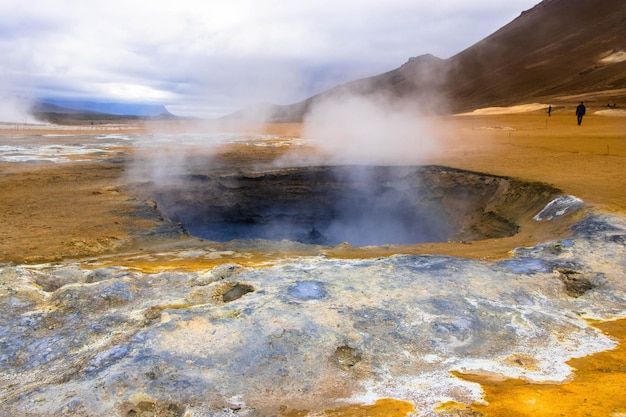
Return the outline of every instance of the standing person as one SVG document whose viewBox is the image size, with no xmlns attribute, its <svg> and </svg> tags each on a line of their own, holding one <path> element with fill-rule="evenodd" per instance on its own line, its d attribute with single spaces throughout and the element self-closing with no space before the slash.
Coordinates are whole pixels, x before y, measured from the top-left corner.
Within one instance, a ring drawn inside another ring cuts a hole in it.
<svg viewBox="0 0 626 417">
<path fill-rule="evenodd" d="M 549 117 L 551 116 L 552 107 L 553 106 L 549 105 L 548 110 L 547 112 Z"/>
<path fill-rule="evenodd" d="M 577 106 L 576 111 L 577 121 L 579 126 L 581 125 L 584 114 L 585 116 L 586 110 L 586 109 L 582 101 L 581 101 L 579 105 Z"/>
</svg>

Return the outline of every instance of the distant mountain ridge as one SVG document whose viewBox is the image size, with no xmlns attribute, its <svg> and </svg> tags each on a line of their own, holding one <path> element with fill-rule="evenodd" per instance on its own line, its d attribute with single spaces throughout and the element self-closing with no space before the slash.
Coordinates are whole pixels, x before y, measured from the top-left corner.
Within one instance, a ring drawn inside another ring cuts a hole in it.
<svg viewBox="0 0 626 417">
<path fill-rule="evenodd" d="M 265 107 L 271 122 L 297 122 L 302 120 L 314 104 L 329 98 L 350 94 L 365 96 L 383 95 L 395 100 L 408 100 L 426 112 L 437 113 L 455 113 L 493 106 L 508 106 L 532 101 L 553 102 L 572 100 L 593 92 L 603 92 L 602 98 L 613 101 L 626 101 L 626 0 L 544 0 L 491 35 L 456 55 L 445 60 L 428 55 L 411 58 L 399 68 L 379 75 L 346 83 L 294 104 Z M 245 109 L 235 115 L 241 117 L 247 114 Z"/>
<path fill-rule="evenodd" d="M 159 105 L 128 103 L 100 102 L 60 99 L 43 99 L 34 103 L 31 109 L 32 112 L 37 113 L 79 114 L 101 114 L 125 116 L 141 116 L 145 117 L 168 116 L 172 116 L 165 106 Z"/>
</svg>

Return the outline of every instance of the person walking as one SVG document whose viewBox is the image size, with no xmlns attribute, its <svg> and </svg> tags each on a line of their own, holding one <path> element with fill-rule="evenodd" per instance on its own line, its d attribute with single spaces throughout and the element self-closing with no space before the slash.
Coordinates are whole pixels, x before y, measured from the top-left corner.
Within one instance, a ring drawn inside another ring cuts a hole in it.
<svg viewBox="0 0 626 417">
<path fill-rule="evenodd" d="M 583 102 L 581 101 L 579 105 L 577 106 L 576 110 L 577 122 L 579 126 L 581 125 L 584 114 L 585 116 L 586 111 L 586 107 L 585 107 Z"/>
</svg>

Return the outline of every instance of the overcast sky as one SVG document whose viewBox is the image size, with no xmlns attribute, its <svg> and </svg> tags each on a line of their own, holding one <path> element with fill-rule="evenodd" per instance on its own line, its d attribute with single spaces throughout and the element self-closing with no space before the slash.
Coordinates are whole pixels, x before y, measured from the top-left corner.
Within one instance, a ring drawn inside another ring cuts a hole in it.
<svg viewBox="0 0 626 417">
<path fill-rule="evenodd" d="M 541 0 L 166 0 L 29 0 L 1 0 L 0 6 L 0 90 L 34 98 L 70 98 L 96 101 L 135 102 L 166 105 L 173 114 L 215 117 L 258 102 L 285 104 L 296 102 L 340 83 L 396 69 L 411 57 L 429 53 L 444 59 L 452 56 L 484 38 L 532 7 Z"/>
</svg>

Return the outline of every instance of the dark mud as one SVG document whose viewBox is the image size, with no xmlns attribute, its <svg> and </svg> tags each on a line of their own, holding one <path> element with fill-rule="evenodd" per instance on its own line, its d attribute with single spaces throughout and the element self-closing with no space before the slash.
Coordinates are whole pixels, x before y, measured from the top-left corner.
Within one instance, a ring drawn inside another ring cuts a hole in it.
<svg viewBox="0 0 626 417">
<path fill-rule="evenodd" d="M 346 242 L 354 246 L 478 240 L 511 236 L 518 232 L 520 218 L 535 214 L 561 192 L 548 184 L 523 182 L 509 178 L 436 166 L 416 167 L 376 166 L 332 166 L 289 168 L 266 170 L 217 170 L 167 178 L 162 182 L 137 183 L 129 185 L 126 192 L 145 200 L 154 200 L 159 210 L 175 223 L 179 223 L 194 236 L 213 241 L 223 242 L 239 239 L 287 240 L 316 245 L 335 245 Z"/>
</svg>

